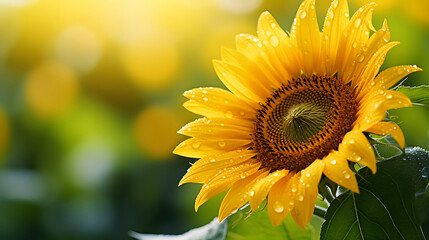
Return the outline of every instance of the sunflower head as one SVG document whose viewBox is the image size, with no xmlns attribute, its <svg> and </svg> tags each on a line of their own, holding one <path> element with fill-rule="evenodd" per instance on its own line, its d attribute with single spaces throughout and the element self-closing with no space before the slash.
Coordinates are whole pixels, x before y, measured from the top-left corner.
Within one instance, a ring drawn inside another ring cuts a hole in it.
<svg viewBox="0 0 429 240">
<path fill-rule="evenodd" d="M 390 41 L 390 34 L 386 21 L 378 31 L 372 26 L 371 19 L 374 3 L 363 6 L 350 18 L 346 0 L 334 0 L 329 9 L 321 33 L 317 21 L 314 0 L 305 0 L 300 6 L 289 34 L 283 31 L 271 15 L 265 11 L 259 18 L 257 36 L 242 33 L 236 37 L 236 49 L 222 48 L 222 60 L 214 60 L 214 66 L 217 74 L 229 91 L 217 88 L 200 88 L 187 91 L 184 96 L 190 99 L 183 105 L 189 110 L 204 117 L 191 122 L 182 128 L 178 133 L 191 137 L 177 146 L 173 153 L 198 159 L 181 180 L 180 184 L 191 182 L 204 184 L 196 200 L 195 209 L 212 197 L 229 189 L 220 207 L 219 218 L 223 219 L 248 202 L 254 212 L 267 197 L 267 207 L 271 222 L 276 227 L 289 213 L 302 229 L 311 219 L 318 194 L 318 184 L 323 176 L 355 192 L 359 191 L 354 173 L 349 167 L 349 162 L 363 164 L 376 173 L 376 162 L 374 152 L 364 133 L 392 135 L 400 146 L 404 147 L 404 138 L 401 130 L 396 124 L 385 120 L 387 110 L 411 105 L 410 101 L 404 94 L 388 89 L 409 73 L 422 70 L 415 66 L 399 66 L 390 68 L 378 73 L 388 51 L 399 43 Z"/>
</svg>

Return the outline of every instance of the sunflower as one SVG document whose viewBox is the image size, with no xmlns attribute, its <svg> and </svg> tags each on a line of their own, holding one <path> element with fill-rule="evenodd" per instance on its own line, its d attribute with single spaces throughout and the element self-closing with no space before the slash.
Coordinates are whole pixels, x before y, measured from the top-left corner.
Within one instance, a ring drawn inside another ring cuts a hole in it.
<svg viewBox="0 0 429 240">
<path fill-rule="evenodd" d="M 350 18 L 346 0 L 334 0 L 327 13 L 322 32 L 319 31 L 315 9 L 315 0 L 305 0 L 300 6 L 289 34 L 284 32 L 268 12 L 263 12 L 258 21 L 257 36 L 241 34 L 236 37 L 236 49 L 222 48 L 222 60 L 214 60 L 214 67 L 217 74 L 229 91 L 218 88 L 200 88 L 187 91 L 183 94 L 190 100 L 183 104 L 189 111 L 205 116 L 185 125 L 178 133 L 191 137 L 177 146 L 173 153 L 183 156 L 200 159 L 192 165 L 178 185 L 191 182 L 204 184 L 196 199 L 195 210 L 212 197 L 229 189 L 220 207 L 219 216 L 220 221 L 248 202 L 254 212 L 266 198 L 269 217 L 274 226 L 279 225 L 287 215 L 291 214 L 296 223 L 302 228 L 308 224 L 313 214 L 320 180 L 324 177 L 354 192 L 360 192 L 353 172 L 349 167 L 349 162 L 362 164 L 376 173 L 376 161 L 374 152 L 365 134 L 392 135 L 402 148 L 405 141 L 401 130 L 395 123 L 384 121 L 388 109 L 411 106 L 410 100 L 404 95 L 389 88 L 410 73 L 422 70 L 415 66 L 396 66 L 378 73 L 386 55 L 399 42 L 389 42 L 390 34 L 386 21 L 378 31 L 372 26 L 371 18 L 375 3 L 370 3 L 361 8 Z"/>
</svg>

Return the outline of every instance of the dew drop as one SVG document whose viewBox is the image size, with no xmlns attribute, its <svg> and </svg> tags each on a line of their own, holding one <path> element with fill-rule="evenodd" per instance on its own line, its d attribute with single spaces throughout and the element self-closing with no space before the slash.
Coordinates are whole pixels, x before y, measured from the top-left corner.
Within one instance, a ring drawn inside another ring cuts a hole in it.
<svg viewBox="0 0 429 240">
<path fill-rule="evenodd" d="M 292 187 L 291 191 L 294 192 L 298 191 L 297 190 L 297 188 L 296 187 Z"/>
<path fill-rule="evenodd" d="M 386 99 L 391 99 L 393 96 L 391 94 L 387 94 L 389 95 L 386 95 Z"/>
<path fill-rule="evenodd" d="M 302 195 L 301 194 L 298 198 L 298 201 L 302 202 L 304 200 L 304 196 Z"/>
<path fill-rule="evenodd" d="M 277 47 L 279 43 L 279 41 L 277 37 L 276 36 L 272 36 L 270 39 L 270 42 L 273 47 Z"/>
<path fill-rule="evenodd" d="M 337 0 L 333 2 L 333 8 L 336 8 L 338 5 L 338 0 Z"/>
<path fill-rule="evenodd" d="M 250 197 L 251 196 L 254 196 L 254 191 L 253 190 L 249 192 Z"/>
<path fill-rule="evenodd" d="M 362 20 L 359 18 L 358 18 L 355 23 L 356 24 L 354 24 L 356 28 L 360 26 L 358 25 L 360 25 Z"/>
<path fill-rule="evenodd" d="M 229 101 L 227 100 L 224 101 L 225 104 L 229 104 Z"/>
<path fill-rule="evenodd" d="M 226 111 L 225 113 L 225 117 L 228 118 L 232 118 L 233 116 L 232 112 L 230 111 Z"/>
<path fill-rule="evenodd" d="M 310 188 L 311 185 L 310 184 L 306 184 L 306 187 L 309 188 Z"/>
<path fill-rule="evenodd" d="M 271 26 L 273 29 L 276 28 L 276 24 L 275 23 L 271 23 Z"/>
<path fill-rule="evenodd" d="M 356 61 L 360 63 L 361 61 L 362 63 L 365 57 L 363 56 L 365 55 L 359 54 L 356 59 Z"/>
<path fill-rule="evenodd" d="M 356 48 L 357 46 L 357 42 L 354 42 L 353 44 L 353 48 Z"/>
<path fill-rule="evenodd" d="M 276 173 L 273 173 L 273 176 L 278 176 L 278 172 L 274 172 Z"/>
<path fill-rule="evenodd" d="M 201 143 L 199 142 L 194 142 L 192 145 L 192 146 L 194 149 L 198 149 L 200 147 Z"/>
<path fill-rule="evenodd" d="M 244 117 L 245 113 L 244 111 L 240 111 L 239 113 L 242 117 L 243 115 Z"/>
<path fill-rule="evenodd" d="M 429 167 L 425 167 L 421 170 L 421 174 L 422 178 L 428 178 L 429 176 Z"/>
<path fill-rule="evenodd" d="M 354 139 L 352 139 L 348 142 L 351 144 L 354 144 L 355 143 Z"/>
<path fill-rule="evenodd" d="M 282 213 L 284 211 L 284 207 L 282 203 L 279 201 L 275 201 L 273 205 L 273 207 L 274 211 L 278 213 Z"/>
<path fill-rule="evenodd" d="M 310 173 L 306 173 L 306 177 L 310 177 L 311 174 Z"/>
<path fill-rule="evenodd" d="M 336 164 L 336 160 L 335 159 L 331 161 L 331 164 L 335 165 Z"/>
<path fill-rule="evenodd" d="M 266 31 L 266 35 L 269 36 L 271 36 L 271 32 L 270 31 Z"/>
<path fill-rule="evenodd" d="M 222 141 L 219 141 L 218 143 L 219 147 L 223 147 L 222 148 L 226 146 L 226 142 Z"/>
<path fill-rule="evenodd" d="M 334 12 L 333 11 L 329 11 L 328 15 L 330 19 L 331 17 L 331 20 L 334 16 Z"/>
<path fill-rule="evenodd" d="M 331 24 L 331 22 L 327 20 L 326 21 L 326 25 L 329 27 Z"/>
<path fill-rule="evenodd" d="M 302 11 L 300 15 L 300 18 L 303 19 L 305 18 L 307 14 L 306 11 Z"/>
<path fill-rule="evenodd" d="M 345 175 L 344 173 L 344 177 L 347 179 L 349 179 L 351 177 L 350 174 L 346 173 Z"/>
<path fill-rule="evenodd" d="M 208 98 L 206 97 L 202 99 L 205 101 L 208 101 Z"/>
<path fill-rule="evenodd" d="M 295 204 L 293 203 L 295 202 L 291 201 L 290 200 L 289 205 L 293 206 Z"/>
<path fill-rule="evenodd" d="M 356 160 L 358 163 L 361 159 L 361 157 L 359 156 L 358 157 L 357 155 Z"/>
<path fill-rule="evenodd" d="M 346 13 L 343 15 L 347 18 L 350 16 L 348 15 L 350 14 Z"/>
<path fill-rule="evenodd" d="M 215 162 L 216 160 L 215 159 L 211 159 L 210 162 Z"/>
</svg>

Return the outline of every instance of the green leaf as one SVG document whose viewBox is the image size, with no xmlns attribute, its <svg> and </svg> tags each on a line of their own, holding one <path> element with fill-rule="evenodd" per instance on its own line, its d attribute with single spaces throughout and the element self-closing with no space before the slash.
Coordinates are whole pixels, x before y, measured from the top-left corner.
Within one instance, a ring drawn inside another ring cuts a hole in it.
<svg viewBox="0 0 429 240">
<path fill-rule="evenodd" d="M 139 240 L 224 240 L 225 238 L 228 226 L 228 219 L 224 220 L 220 224 L 217 217 L 213 221 L 208 224 L 198 228 L 193 229 L 183 234 L 179 235 L 168 235 L 146 234 L 141 234 L 133 232 L 130 232 L 130 236 L 131 236 Z"/>
<path fill-rule="evenodd" d="M 377 172 L 374 176 L 368 168 L 364 168 L 358 171 L 356 175 L 359 186 L 360 194 L 356 194 L 352 192 L 348 191 L 342 194 L 333 201 L 326 214 L 326 220 L 322 227 L 321 234 L 321 240 L 352 239 L 366 240 L 395 239 L 412 239 L 414 240 L 425 239 L 420 226 L 420 222 L 416 212 L 416 194 L 424 190 L 428 182 L 429 166 L 429 152 L 419 148 L 408 148 L 403 155 L 377 163 Z"/>
<path fill-rule="evenodd" d="M 245 210 L 249 211 L 249 208 L 246 208 L 233 215 L 230 221 L 230 225 L 228 229 L 227 240 L 255 240 L 266 239 L 275 240 L 279 239 L 284 240 L 314 240 L 319 239 L 319 231 L 323 220 L 317 217 L 313 217 L 309 225 L 307 225 L 304 231 L 294 222 L 290 215 L 277 227 L 273 227 L 269 219 L 268 212 L 266 209 L 252 213 L 249 217 Z"/>
<path fill-rule="evenodd" d="M 401 86 L 397 88 L 397 92 L 398 91 L 406 95 L 410 99 L 412 103 L 422 105 L 429 106 L 429 85 L 424 85 L 420 86 L 414 87 Z"/>
</svg>

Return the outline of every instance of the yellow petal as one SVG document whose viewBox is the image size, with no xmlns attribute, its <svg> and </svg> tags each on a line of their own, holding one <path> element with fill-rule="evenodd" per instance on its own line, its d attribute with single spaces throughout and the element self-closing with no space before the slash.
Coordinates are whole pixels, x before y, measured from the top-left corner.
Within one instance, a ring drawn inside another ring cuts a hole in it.
<svg viewBox="0 0 429 240">
<path fill-rule="evenodd" d="M 251 139 L 250 135 L 253 131 L 254 123 L 249 121 L 236 119 L 216 118 L 206 119 L 208 118 L 201 118 L 187 124 L 178 131 L 178 133 L 186 136 L 195 137 L 203 139 L 222 139 L 226 138 L 231 139 Z"/>
<path fill-rule="evenodd" d="M 387 110 L 396 108 L 413 106 L 409 98 L 403 94 L 399 92 L 390 90 L 379 90 L 373 94 L 369 94 L 362 99 L 360 104 L 361 108 L 358 112 L 358 117 L 355 123 L 357 130 L 361 131 L 365 131 L 372 126 L 378 122 L 384 119 Z"/>
<path fill-rule="evenodd" d="M 247 163 L 244 164 L 220 170 L 216 175 L 206 181 L 198 195 L 195 202 L 195 211 L 197 211 L 200 206 L 209 199 L 220 193 L 224 192 L 229 188 L 237 181 L 245 178 L 249 176 L 258 171 L 261 164 L 259 163 L 255 163 L 251 164 Z"/>
<path fill-rule="evenodd" d="M 374 125 L 365 131 L 370 132 L 379 135 L 390 135 L 397 141 L 401 148 L 404 148 L 405 141 L 404 138 L 401 128 L 394 123 L 390 122 L 379 122 Z"/>
<path fill-rule="evenodd" d="M 258 180 L 250 192 L 250 205 L 252 209 L 252 211 L 255 211 L 266 197 L 272 186 L 279 180 L 287 175 L 289 171 L 287 170 L 279 170 L 270 174 L 264 178 Z"/>
<path fill-rule="evenodd" d="M 265 48 L 257 37 L 250 34 L 238 34 L 235 39 L 236 41 L 236 49 L 246 55 L 247 57 L 251 59 L 255 59 L 259 57 L 265 57 L 260 53 L 264 52 Z"/>
<path fill-rule="evenodd" d="M 349 132 L 345 135 L 341 144 L 339 145 L 338 152 L 348 160 L 362 164 L 368 167 L 375 175 L 376 171 L 376 163 L 374 151 L 372 147 L 363 133 L 359 131 L 354 131 Z"/>
<path fill-rule="evenodd" d="M 398 66 L 389 68 L 385 70 L 378 74 L 374 81 L 369 83 L 369 88 L 385 90 L 391 87 L 396 83 L 405 77 L 409 74 L 418 71 L 422 71 L 422 69 L 414 65 L 415 66 L 408 65 L 404 65 L 402 66 Z"/>
<path fill-rule="evenodd" d="M 359 95 L 358 93 L 358 99 L 362 98 L 363 93 L 362 89 L 367 88 L 369 84 L 375 77 L 384 61 L 385 58 L 388 51 L 399 44 L 399 42 L 391 42 L 381 47 L 378 51 L 374 53 L 370 60 L 368 62 L 367 66 L 360 75 L 355 78 L 352 79 L 352 86 L 358 86 L 358 90 L 356 91 L 360 93 Z"/>
<path fill-rule="evenodd" d="M 199 158 L 210 155 L 218 153 L 226 152 L 239 149 L 243 149 L 251 143 L 251 140 L 239 139 L 209 139 L 191 138 L 186 140 L 181 143 L 174 149 L 173 153 L 179 155 L 192 158 Z"/>
<path fill-rule="evenodd" d="M 248 101 L 252 102 L 256 102 L 258 103 L 263 101 L 267 95 L 266 89 L 260 89 L 255 86 L 249 84 L 245 84 L 242 82 L 246 82 L 246 77 L 252 77 L 241 69 L 233 65 L 218 60 L 214 60 L 213 62 L 215 70 L 218 76 L 225 86 L 235 94 L 240 97 Z"/>
<path fill-rule="evenodd" d="M 338 49 L 336 61 L 336 69 L 338 69 L 339 78 L 348 83 L 351 79 L 342 78 L 344 74 L 347 70 L 352 65 L 363 46 L 368 39 L 369 35 L 369 30 L 374 28 L 371 22 L 372 17 L 372 13 L 374 9 L 375 3 L 369 3 L 361 8 L 354 14 L 347 27 L 344 31 L 341 38 Z"/>
<path fill-rule="evenodd" d="M 366 84 L 365 79 L 361 79 L 361 76 L 366 69 L 374 67 L 369 64 L 371 60 L 373 62 L 371 64 L 375 64 L 378 62 L 375 60 L 381 61 L 379 65 L 383 64 L 384 58 L 380 59 L 384 55 L 381 55 L 380 51 L 384 51 L 384 53 L 388 53 L 382 47 L 387 44 L 390 39 L 390 32 L 387 25 L 387 22 L 385 21 L 382 28 L 372 35 L 370 39 L 365 43 L 365 47 L 357 54 L 351 66 L 347 68 L 344 74 L 344 78 L 348 79 L 352 79 L 352 84 Z M 379 57 L 376 58 L 372 57 L 375 55 Z M 378 71 L 378 69 L 374 70 Z"/>
<path fill-rule="evenodd" d="M 262 43 L 261 48 L 262 46 L 265 52 L 264 56 L 266 56 L 273 66 L 276 71 L 285 79 L 289 79 L 288 75 L 289 76 L 300 77 L 301 71 L 299 63 L 298 53 L 295 46 L 291 42 L 289 38 L 282 28 L 278 24 L 274 18 L 268 11 L 262 13 L 258 21 L 257 29 L 259 38 Z"/>
<path fill-rule="evenodd" d="M 249 105 L 248 102 L 244 101 L 237 96 L 228 91 L 218 88 L 196 88 L 198 89 L 187 90 L 183 95 L 191 100 L 187 102 L 184 105 L 188 110 L 197 114 L 212 118 L 218 118 L 245 119 L 253 121 L 255 117 L 256 113 L 256 108 L 259 105 Z"/>
<path fill-rule="evenodd" d="M 257 172 L 238 181 L 233 184 L 223 200 L 221 206 L 219 210 L 219 223 L 225 218 L 237 210 L 242 206 L 249 200 L 250 196 L 250 191 L 254 184 L 260 179 L 265 177 L 270 171 L 262 169 Z"/>
<path fill-rule="evenodd" d="M 349 189 L 354 192 L 359 193 L 358 185 L 355 177 L 353 171 L 349 167 L 347 159 L 336 151 L 331 153 L 323 160 L 325 164 L 324 173 L 329 179 L 338 184 L 344 187 Z"/>
<path fill-rule="evenodd" d="M 289 214 L 293 208 L 295 203 L 295 196 L 297 192 L 300 174 L 295 174 L 291 173 L 276 182 L 271 189 L 268 196 L 268 203 L 267 205 L 269 217 L 273 226 L 278 226 L 285 218 Z"/>
<path fill-rule="evenodd" d="M 255 59 L 250 59 L 243 53 L 239 51 L 233 49 L 222 47 L 221 52 L 222 60 L 227 63 L 236 66 L 242 72 L 245 77 L 242 81 L 244 85 L 251 85 L 260 88 L 264 89 L 267 95 L 265 97 L 272 93 L 272 88 L 278 88 L 281 84 L 284 77 L 281 73 L 272 68 L 272 64 L 268 62 L 264 59 L 260 57 L 256 57 Z"/>
<path fill-rule="evenodd" d="M 298 48 L 301 52 L 301 66 L 303 71 L 306 76 L 311 76 L 315 73 L 319 75 L 323 75 L 324 73 L 322 68 L 321 49 L 321 39 L 320 34 L 315 8 L 315 0 L 305 0 L 300 6 L 296 16 L 292 27 L 291 34 L 293 41 L 297 43 Z"/>
<path fill-rule="evenodd" d="M 291 214 L 295 222 L 303 229 L 305 229 L 305 226 L 309 223 L 311 219 L 313 214 L 316 201 L 318 194 L 318 185 L 320 181 L 322 173 L 324 169 L 324 162 L 321 160 L 315 160 L 310 166 L 305 169 L 301 171 L 300 184 L 297 185 L 299 189 L 296 198 L 295 202 L 295 206 L 292 210 Z"/>
<path fill-rule="evenodd" d="M 327 75 L 331 75 L 338 71 L 335 67 L 336 57 L 340 40 L 344 30 L 348 24 L 349 20 L 349 14 L 348 5 L 346 0 L 334 0 L 331 4 L 325 19 L 321 41 L 323 53 L 323 59 L 325 63 L 325 67 Z"/>
<path fill-rule="evenodd" d="M 246 163 L 250 163 L 255 160 L 251 159 L 257 154 L 253 150 L 243 149 L 238 150 L 224 153 L 216 154 L 204 157 L 197 161 L 189 168 L 188 172 L 184 175 L 179 184 L 179 186 L 185 183 L 191 183 L 189 182 L 198 183 L 204 183 L 210 178 L 218 173 L 222 169 L 228 168 Z"/>
</svg>

